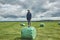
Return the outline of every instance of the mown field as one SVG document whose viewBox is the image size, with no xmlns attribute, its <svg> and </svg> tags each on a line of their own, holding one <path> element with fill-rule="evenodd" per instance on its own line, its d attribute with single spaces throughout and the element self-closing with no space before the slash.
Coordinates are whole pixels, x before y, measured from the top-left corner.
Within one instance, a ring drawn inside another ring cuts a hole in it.
<svg viewBox="0 0 60 40">
<path fill-rule="evenodd" d="M 37 31 L 37 35 L 35 40 L 60 40 L 60 25 L 58 25 L 58 22 L 60 21 L 55 21 L 53 22 L 32 22 L 32 26 L 34 26 L 35 27 Z M 21 40 L 21 28 L 23 28 L 21 25 L 20 27 L 20 23 L 22 23 L 26 24 L 27 27 L 27 22 L 0 22 L 0 40 Z M 44 27 L 40 27 L 40 23 L 44 23 L 46 25 Z"/>
</svg>

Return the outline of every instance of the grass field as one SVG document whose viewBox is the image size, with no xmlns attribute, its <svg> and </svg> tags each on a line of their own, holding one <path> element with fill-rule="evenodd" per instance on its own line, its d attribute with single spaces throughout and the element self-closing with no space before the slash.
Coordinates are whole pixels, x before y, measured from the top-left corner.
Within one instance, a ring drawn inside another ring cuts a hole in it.
<svg viewBox="0 0 60 40">
<path fill-rule="evenodd" d="M 37 31 L 37 35 L 35 40 L 60 40 L 60 25 L 58 25 L 58 21 L 53 21 L 55 22 L 32 22 L 32 26 L 34 26 L 35 27 Z M 21 40 L 20 37 L 21 37 L 21 33 L 19 32 L 21 32 L 21 28 L 22 28 L 24 27 L 20 26 L 20 23 L 25 23 L 27 27 L 27 22 L 0 22 L 0 40 Z M 39 27 L 40 23 L 45 23 L 45 27 Z"/>
</svg>

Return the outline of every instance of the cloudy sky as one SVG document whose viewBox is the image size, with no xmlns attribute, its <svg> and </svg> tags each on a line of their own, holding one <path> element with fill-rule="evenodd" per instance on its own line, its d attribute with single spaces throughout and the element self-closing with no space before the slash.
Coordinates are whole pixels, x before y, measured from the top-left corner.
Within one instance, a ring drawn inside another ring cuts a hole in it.
<svg viewBox="0 0 60 40">
<path fill-rule="evenodd" d="M 14 20 L 12 21 L 25 20 L 26 20 L 26 15 L 28 9 L 31 11 L 32 15 L 33 18 L 31 18 L 35 20 L 38 19 L 38 20 L 44 18 L 52 19 L 50 18 L 55 19 L 60 19 L 60 0 L 0 0 L 0 21 L 9 21 L 7 20 L 11 21 Z M 36 19 L 34 19 L 34 18 L 35 18 Z M 25 18 L 25 19 L 24 19 L 24 18 Z"/>
</svg>

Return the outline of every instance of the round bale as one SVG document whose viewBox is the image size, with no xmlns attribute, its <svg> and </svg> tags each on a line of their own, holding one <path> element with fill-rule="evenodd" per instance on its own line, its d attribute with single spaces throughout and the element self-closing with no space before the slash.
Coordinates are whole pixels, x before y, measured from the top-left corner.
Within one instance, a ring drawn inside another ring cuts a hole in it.
<svg viewBox="0 0 60 40">
<path fill-rule="evenodd" d="M 22 38 L 25 39 L 23 38 L 28 39 L 35 39 L 36 35 L 36 29 L 33 27 L 24 27 L 23 29 L 22 27 L 21 34 L 21 38 Z"/>
<path fill-rule="evenodd" d="M 60 25 L 60 22 L 58 22 L 58 25 Z"/>
<path fill-rule="evenodd" d="M 46 24 L 42 23 L 41 22 L 40 27 L 44 27 L 45 25 Z"/>
<path fill-rule="evenodd" d="M 26 25 L 22 23 L 19 25 L 24 26 Z"/>
</svg>

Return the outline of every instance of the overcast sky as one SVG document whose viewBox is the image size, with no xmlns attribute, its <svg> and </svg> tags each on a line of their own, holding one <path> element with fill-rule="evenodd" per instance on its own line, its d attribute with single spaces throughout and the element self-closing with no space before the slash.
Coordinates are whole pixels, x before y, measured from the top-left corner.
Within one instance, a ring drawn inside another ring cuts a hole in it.
<svg viewBox="0 0 60 40">
<path fill-rule="evenodd" d="M 17 21 L 17 20 L 25 20 L 20 18 L 25 18 L 26 21 L 26 14 L 28 9 L 31 11 L 32 15 L 33 18 L 39 19 L 39 18 L 42 19 L 42 18 L 53 18 L 53 17 L 58 17 L 58 18 L 56 18 L 56 19 L 59 19 L 60 16 L 60 0 L 0 0 L 0 21 L 8 21 L 8 20 L 11 21 L 14 20 Z M 54 19 L 55 19 L 55 18 Z"/>
</svg>

